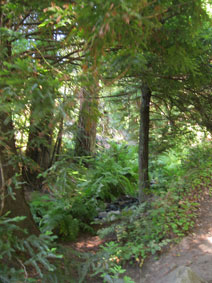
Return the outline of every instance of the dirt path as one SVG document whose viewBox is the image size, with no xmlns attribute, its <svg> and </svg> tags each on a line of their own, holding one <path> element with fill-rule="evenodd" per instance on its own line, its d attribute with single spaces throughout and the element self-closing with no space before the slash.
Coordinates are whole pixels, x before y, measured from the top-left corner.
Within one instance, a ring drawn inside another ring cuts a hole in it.
<svg viewBox="0 0 212 283">
<path fill-rule="evenodd" d="M 128 274 L 134 279 L 136 283 L 173 283 L 166 280 L 166 278 L 169 273 L 174 270 L 179 266 L 188 266 L 203 279 L 207 281 L 208 283 L 212 283 L 212 198 L 207 195 L 205 200 L 201 204 L 200 209 L 200 213 L 195 227 L 189 236 L 185 237 L 178 245 L 173 246 L 166 252 L 162 254 L 158 260 L 156 260 L 152 257 L 143 264 L 142 270 L 133 270 L 133 268 L 129 268 Z"/>
</svg>

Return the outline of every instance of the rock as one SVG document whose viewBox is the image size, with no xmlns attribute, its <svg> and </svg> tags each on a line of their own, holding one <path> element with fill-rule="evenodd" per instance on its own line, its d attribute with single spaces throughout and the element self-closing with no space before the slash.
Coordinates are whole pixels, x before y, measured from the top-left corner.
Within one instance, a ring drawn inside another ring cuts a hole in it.
<svg viewBox="0 0 212 283">
<path fill-rule="evenodd" d="M 106 222 L 107 221 L 114 221 L 116 220 L 118 215 L 120 214 L 123 209 L 127 210 L 137 206 L 139 203 L 137 198 L 126 195 L 121 197 L 115 201 L 111 203 L 106 203 L 106 206 L 105 211 L 101 211 L 99 212 L 97 217 L 94 220 L 96 223 L 100 221 Z"/>
<path fill-rule="evenodd" d="M 98 215 L 98 218 L 102 219 L 103 218 L 107 217 L 107 212 L 103 211 L 104 212 L 100 212 Z"/>
<path fill-rule="evenodd" d="M 117 217 L 120 213 L 120 211 L 110 211 L 107 216 L 109 221 L 114 221 L 118 218 Z"/>
<path fill-rule="evenodd" d="M 117 205 L 113 204 L 108 204 L 106 208 L 106 211 L 113 211 L 111 210 L 115 211 L 113 210 L 118 210 L 119 208 Z"/>
<path fill-rule="evenodd" d="M 172 272 L 166 277 L 164 279 L 164 283 L 207 283 L 207 282 L 199 277 L 191 268 L 184 266 L 180 266 Z"/>
</svg>

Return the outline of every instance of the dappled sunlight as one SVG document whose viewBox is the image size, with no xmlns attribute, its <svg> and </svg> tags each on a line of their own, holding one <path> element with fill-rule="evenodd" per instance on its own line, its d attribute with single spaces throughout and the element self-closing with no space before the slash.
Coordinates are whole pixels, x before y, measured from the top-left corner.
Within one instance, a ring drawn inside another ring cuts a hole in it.
<svg viewBox="0 0 212 283">
<path fill-rule="evenodd" d="M 212 237 L 207 237 L 208 242 L 212 245 Z"/>
<path fill-rule="evenodd" d="M 133 267 L 132 278 L 137 283 L 143 278 L 143 267 L 149 256 L 160 258 L 168 247 L 174 251 L 155 268 L 148 273 L 156 275 L 145 283 L 160 283 L 158 279 L 180 265 L 189 265 L 201 271 L 206 279 L 212 280 L 212 232 L 212 196 L 212 134 L 211 81 L 212 73 L 211 42 L 212 37 L 210 0 L 140 1 L 135 0 L 107 1 L 94 0 L 56 1 L 6 1 L 0 1 L 0 188 L 0 282 L 134 282 L 126 275 L 130 263 Z"/>
<path fill-rule="evenodd" d="M 143 281 L 146 283 L 153 282 L 162 283 L 166 282 L 164 278 L 174 270 L 181 266 L 189 267 L 193 271 L 200 277 L 210 283 L 212 276 L 212 270 L 211 266 L 212 258 L 212 200 L 210 195 L 205 194 L 205 200 L 201 202 L 201 208 L 199 211 L 200 213 L 196 221 L 195 229 L 187 236 L 182 239 L 179 244 L 171 246 L 167 253 L 162 254 L 158 261 L 156 260 L 144 266 L 143 273 L 145 277 L 146 274 L 147 281 Z M 157 278 L 157 281 L 154 279 Z"/>
<path fill-rule="evenodd" d="M 201 234 L 201 235 L 196 238 L 198 239 L 194 239 L 193 242 L 196 246 L 196 247 L 200 249 L 203 253 L 212 254 L 212 236 L 207 236 L 207 234 Z"/>
<path fill-rule="evenodd" d="M 100 245 L 101 245 L 106 241 L 101 239 L 97 236 L 93 236 L 95 237 L 86 237 L 83 239 L 75 243 L 74 242 L 74 247 L 79 251 L 87 251 L 91 250 L 93 251 L 97 251 Z"/>
</svg>

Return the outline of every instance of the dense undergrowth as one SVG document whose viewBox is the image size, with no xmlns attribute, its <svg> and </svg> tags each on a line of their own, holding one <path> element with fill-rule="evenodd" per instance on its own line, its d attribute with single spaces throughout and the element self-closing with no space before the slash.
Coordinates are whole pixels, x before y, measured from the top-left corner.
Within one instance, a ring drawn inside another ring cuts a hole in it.
<svg viewBox="0 0 212 283">
<path fill-rule="evenodd" d="M 16 222 L 18 218 L 11 220 L 1 217 L 1 225 L 5 229 L 0 231 L 4 236 L 0 238 L 0 256 L 4 266 L 0 266 L 4 272 L 0 279 L 4 282 L 18 282 L 17 279 L 25 277 L 25 282 L 34 282 L 26 278 L 27 265 L 32 263 L 41 277 L 40 263 L 50 271 L 53 267 L 47 261 L 40 259 L 51 257 L 55 254 L 44 240 L 50 232 L 56 235 L 59 242 L 76 240 L 80 233 L 88 232 L 94 235 L 93 222 L 100 211 L 105 209 L 105 203 L 112 202 L 123 195 L 130 195 L 134 197 L 137 195 L 137 174 L 138 170 L 137 159 L 137 148 L 133 146 L 123 145 L 112 143 L 109 149 L 98 152 L 95 158 L 86 159 L 86 167 L 82 163 L 73 163 L 68 157 L 56 163 L 45 173 L 47 193 L 32 193 L 31 198 L 31 209 L 35 220 L 43 233 L 39 241 L 29 238 L 20 242 L 13 235 L 13 230 L 17 229 Z M 80 261 L 75 264 L 79 267 L 78 281 L 83 283 L 88 273 L 102 277 L 104 282 L 116 282 L 119 278 L 123 278 L 123 282 L 134 282 L 124 274 L 123 264 L 127 262 L 137 263 L 140 267 L 148 255 L 153 254 L 157 255 L 165 245 L 187 234 L 189 230 L 193 225 L 200 199 L 205 189 L 211 190 L 212 164 L 212 147 L 209 143 L 205 142 L 189 148 L 171 149 L 156 157 L 152 156 L 150 162 L 150 169 L 151 187 L 148 201 L 139 205 L 135 205 L 124 209 L 111 221 L 104 221 L 104 227 L 98 231 L 99 237 L 106 237 L 110 240 L 95 255 L 79 254 Z M 71 264 L 67 258 L 62 260 L 54 273 L 44 272 L 43 283 L 52 276 L 51 283 L 59 279 L 65 281 L 72 276 L 71 271 L 67 272 L 65 265 Z M 9 264 L 15 257 L 18 264 L 14 266 Z M 30 258 L 23 259 L 26 251 L 30 254 Z M 61 268 L 65 277 L 61 279 Z M 37 248 L 30 248 L 37 242 Z M 5 277 L 8 272 L 11 274 L 9 278 Z M 43 248 L 37 250 L 38 246 Z"/>
<path fill-rule="evenodd" d="M 162 154 L 155 160 L 152 156 L 151 167 L 151 173 L 152 183 L 149 201 L 131 209 L 125 210 L 117 217 L 117 221 L 113 222 L 107 227 L 100 230 L 99 235 L 103 237 L 110 235 L 116 240 L 108 242 L 103 248 L 103 253 L 107 254 L 107 269 L 108 273 L 104 272 L 106 258 L 102 255 L 102 251 L 100 251 L 99 259 L 95 269 L 107 277 L 105 282 L 113 282 L 113 269 L 120 267 L 122 263 L 129 262 L 138 263 L 141 268 L 145 259 L 149 254 L 153 254 L 157 255 L 169 242 L 178 240 L 189 232 L 189 230 L 193 227 L 195 218 L 197 214 L 200 200 L 206 189 L 211 193 L 212 161 L 211 157 L 212 151 L 211 143 L 203 143 L 203 144 L 184 149 L 176 150 L 172 149 Z"/>
</svg>

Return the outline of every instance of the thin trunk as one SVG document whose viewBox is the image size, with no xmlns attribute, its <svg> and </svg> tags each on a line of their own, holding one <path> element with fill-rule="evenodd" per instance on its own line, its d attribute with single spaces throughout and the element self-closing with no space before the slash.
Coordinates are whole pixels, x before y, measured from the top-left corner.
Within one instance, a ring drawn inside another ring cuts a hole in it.
<svg viewBox="0 0 212 283">
<path fill-rule="evenodd" d="M 62 143 L 63 131 L 63 118 L 61 119 L 61 123 L 60 127 L 61 125 L 58 135 L 58 141 L 56 149 L 56 156 L 55 161 L 58 161 L 61 148 Z"/>
<path fill-rule="evenodd" d="M 75 153 L 76 156 L 91 156 L 95 153 L 96 137 L 96 132 L 98 117 L 98 100 L 94 98 L 93 99 L 90 93 L 89 94 L 89 98 L 88 95 L 84 89 L 82 89 L 81 92 L 80 110 L 78 122 L 78 127 L 76 136 Z M 95 95 L 95 93 L 92 94 Z"/>
<path fill-rule="evenodd" d="M 59 158 L 59 156 L 61 149 L 63 134 L 63 130 L 64 118 L 62 117 L 60 121 L 58 134 L 57 137 L 54 147 L 52 155 L 52 158 L 50 164 L 50 168 L 56 160 L 57 162 Z"/>
<path fill-rule="evenodd" d="M 140 122 L 139 143 L 139 201 L 142 202 L 146 200 L 147 198 L 147 192 L 149 188 L 148 164 L 149 154 L 149 123 L 150 107 L 151 91 L 147 84 L 144 84 L 141 89 L 141 97 L 140 118 Z"/>
</svg>

